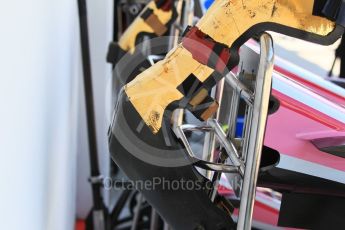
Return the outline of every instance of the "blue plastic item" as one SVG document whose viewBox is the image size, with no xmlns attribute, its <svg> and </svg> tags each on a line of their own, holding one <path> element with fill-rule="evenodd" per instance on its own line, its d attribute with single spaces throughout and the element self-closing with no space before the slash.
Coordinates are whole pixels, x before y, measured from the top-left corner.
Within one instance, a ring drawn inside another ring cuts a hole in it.
<svg viewBox="0 0 345 230">
<path fill-rule="evenodd" d="M 206 10 L 207 9 L 211 6 L 214 1 L 215 0 L 205 0 L 204 2 L 204 6 Z"/>
<path fill-rule="evenodd" d="M 242 137 L 243 129 L 244 122 L 244 118 L 243 117 L 239 117 L 238 119 L 237 117 L 236 130 L 236 137 Z"/>
</svg>

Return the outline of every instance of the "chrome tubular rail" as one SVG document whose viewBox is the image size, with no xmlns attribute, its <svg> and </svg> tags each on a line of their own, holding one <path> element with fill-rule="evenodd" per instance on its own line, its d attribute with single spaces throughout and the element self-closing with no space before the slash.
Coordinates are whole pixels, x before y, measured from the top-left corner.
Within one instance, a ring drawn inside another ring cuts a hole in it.
<svg viewBox="0 0 345 230">
<path fill-rule="evenodd" d="M 249 82 L 245 83 L 245 76 L 237 76 L 230 72 L 220 84 L 222 89 L 224 83 L 228 85 L 232 88 L 231 106 L 227 112 L 228 130 L 226 134 L 216 119 L 209 119 L 206 125 L 200 126 L 189 124 L 175 124 L 173 130 L 177 136 L 185 146 L 192 163 L 196 166 L 206 171 L 205 176 L 213 181 L 220 179 L 220 174 L 224 173 L 227 175 L 240 175 L 235 177 L 237 182 L 241 182 L 239 188 L 233 188 L 237 196 L 240 197 L 240 205 L 237 228 L 239 230 L 251 230 L 253 209 L 255 200 L 256 187 L 266 124 L 271 88 L 274 56 L 273 43 L 271 36 L 265 32 L 260 38 L 260 58 L 257 72 L 249 75 Z M 194 132 L 194 131 L 207 133 L 205 140 L 203 158 L 198 160 L 192 149 L 184 132 Z M 245 103 L 245 120 L 243 130 L 242 138 L 236 138 L 235 133 L 239 107 L 241 98 Z M 213 147 L 216 138 L 222 150 L 218 159 L 213 159 L 214 148 Z M 214 183 L 214 189 L 210 195 L 210 199 L 213 200 L 217 191 L 217 183 Z M 222 93 L 214 95 L 218 100 L 222 98 Z M 210 154 L 205 160 L 205 153 Z"/>
<path fill-rule="evenodd" d="M 240 206 L 237 229 L 240 230 L 251 230 L 252 217 L 255 199 L 257 181 L 260 163 L 265 130 L 266 125 L 268 108 L 271 89 L 273 67 L 274 63 L 274 55 L 273 42 L 271 36 L 265 33 L 260 36 L 260 53 L 261 51 L 258 73 L 256 79 L 255 96 L 253 106 L 253 113 L 250 128 L 250 132 L 248 148 L 246 154 L 246 165 L 244 175 L 241 197 Z"/>
</svg>

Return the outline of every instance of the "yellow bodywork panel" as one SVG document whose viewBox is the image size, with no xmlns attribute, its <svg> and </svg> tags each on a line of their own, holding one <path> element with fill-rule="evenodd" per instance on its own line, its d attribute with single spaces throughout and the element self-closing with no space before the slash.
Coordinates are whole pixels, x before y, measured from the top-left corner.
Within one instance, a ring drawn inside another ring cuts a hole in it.
<svg viewBox="0 0 345 230">
<path fill-rule="evenodd" d="M 250 28 L 257 24 L 267 22 L 272 22 L 324 36 L 328 35 L 335 27 L 334 23 L 326 19 L 312 15 L 313 4 L 313 0 L 216 0 L 211 7 L 198 23 L 197 27 L 216 41 L 230 46 Z M 183 95 L 176 89 L 192 72 L 202 83 L 214 70 L 201 64 L 192 58 L 192 54 L 180 44 L 167 54 L 165 59 L 159 62 L 139 75 L 131 82 L 125 86 L 125 90 L 129 99 L 146 124 L 150 127 L 153 133 L 157 133 L 161 127 L 164 111 L 171 102 L 182 99 Z"/>
<path fill-rule="evenodd" d="M 207 12 L 203 18 L 198 22 L 197 27 L 205 33 L 209 35 L 215 40 L 221 43 L 227 44 L 229 46 L 245 32 L 251 28 L 252 26 L 260 23 L 271 22 L 323 36 L 327 35 L 335 29 L 335 23 L 322 17 L 312 15 L 314 0 L 216 0 L 215 2 Z"/>
<path fill-rule="evenodd" d="M 151 25 L 154 24 L 161 26 L 167 24 L 171 18 L 173 13 L 172 14 L 172 10 L 166 11 L 161 10 L 163 9 L 158 9 L 154 1 L 152 1 L 148 3 L 148 4 L 142 11 L 140 15 L 138 15 L 131 25 L 128 27 L 121 37 L 118 42 L 119 46 L 125 51 L 129 52 L 133 54 L 135 46 L 136 39 L 138 34 L 143 32 L 150 33 L 155 33 L 155 32 Z M 148 21 L 145 21 L 142 17 L 141 19 L 141 14 L 147 9 L 152 9 L 154 15 L 150 17 Z M 153 22 L 151 20 L 156 17 L 157 17 L 159 21 Z M 157 35 L 161 35 L 163 34 L 159 34 Z"/>
<path fill-rule="evenodd" d="M 167 54 L 166 58 L 153 66 L 139 75 L 132 81 L 125 86 L 126 93 L 129 99 L 145 122 L 151 129 L 156 134 L 160 129 L 164 112 L 168 104 L 183 97 L 183 94 L 175 88 L 179 85 L 192 73 L 202 82 L 214 71 L 207 66 L 201 64 L 192 58 L 192 55 L 180 45 L 179 45 Z"/>
</svg>

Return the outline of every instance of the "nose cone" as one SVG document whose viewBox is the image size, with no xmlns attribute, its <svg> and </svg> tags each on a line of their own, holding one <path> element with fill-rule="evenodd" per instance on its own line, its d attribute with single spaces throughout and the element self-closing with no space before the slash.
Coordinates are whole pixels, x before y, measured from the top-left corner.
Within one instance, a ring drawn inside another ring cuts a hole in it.
<svg viewBox="0 0 345 230">
<path fill-rule="evenodd" d="M 206 179 L 199 174 L 188 158 L 184 148 L 175 138 L 170 128 L 168 119 L 165 119 L 165 124 L 157 134 L 153 134 L 150 129 L 146 126 L 124 92 L 119 94 L 119 101 L 114 113 L 112 124 L 109 131 L 109 146 L 112 158 L 134 184 L 139 191 L 141 191 L 150 204 L 154 207 L 163 218 L 171 226 L 175 229 L 210 229 L 214 230 L 221 229 L 235 229 L 234 225 L 230 216 L 211 202 L 207 194 Z"/>
</svg>

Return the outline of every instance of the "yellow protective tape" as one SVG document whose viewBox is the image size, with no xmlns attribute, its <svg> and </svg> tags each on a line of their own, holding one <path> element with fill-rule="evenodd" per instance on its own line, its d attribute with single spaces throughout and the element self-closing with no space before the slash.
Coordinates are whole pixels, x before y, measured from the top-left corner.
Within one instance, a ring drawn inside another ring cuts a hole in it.
<svg viewBox="0 0 345 230">
<path fill-rule="evenodd" d="M 312 15 L 313 0 L 216 0 L 211 7 L 196 26 L 218 42 L 226 44 L 230 46 L 245 32 L 254 25 L 265 22 L 272 22 L 324 36 L 330 33 L 334 28 L 334 23 L 326 19 Z M 145 71 L 139 75 L 131 82 L 125 86 L 125 90 L 131 102 L 144 121 L 151 129 L 153 133 L 157 133 L 161 127 L 164 112 L 166 108 L 171 102 L 182 99 L 183 95 L 177 90 L 177 86 L 180 85 L 192 72 L 202 83 L 214 71 L 210 68 L 201 64 L 192 58 L 192 55 L 180 44 L 167 54 L 166 58 Z"/>
<path fill-rule="evenodd" d="M 161 36 L 167 31 L 167 27 L 163 24 L 160 21 L 157 15 L 153 14 L 151 14 L 145 21 L 154 31 L 156 35 Z"/>
<path fill-rule="evenodd" d="M 260 23 L 271 22 L 312 33 L 323 36 L 327 35 L 334 30 L 335 23 L 322 17 L 312 15 L 314 0 L 217 0 L 210 8 L 202 19 L 198 22 L 197 27 L 205 33 L 211 36 L 214 40 L 231 46 L 233 42 L 237 39 L 252 26 Z"/>
<path fill-rule="evenodd" d="M 118 42 L 119 46 L 124 50 L 133 54 L 135 46 L 135 42 L 138 34 L 142 32 L 150 33 L 154 33 L 156 32 L 154 28 L 152 28 L 152 20 L 151 23 L 147 23 L 144 19 L 142 19 L 140 15 L 147 9 L 151 9 L 153 10 L 153 14 L 156 15 L 159 20 L 157 23 L 165 25 L 167 23 L 168 23 L 172 16 L 172 10 L 168 11 L 164 11 L 160 9 L 157 8 L 154 1 L 152 1 L 148 3 L 148 4 L 136 18 L 133 22 L 126 30 L 121 37 Z M 157 35 L 162 35 L 162 33 L 161 33 Z"/>
<path fill-rule="evenodd" d="M 217 102 L 213 102 L 207 109 L 208 110 L 206 110 L 202 113 L 201 118 L 204 120 L 206 120 L 212 116 L 216 113 L 219 107 L 219 104 Z"/>
</svg>

